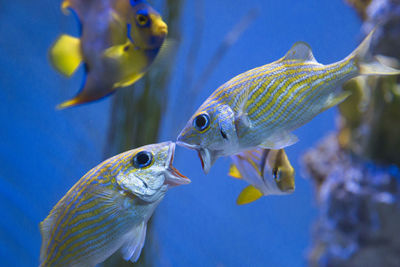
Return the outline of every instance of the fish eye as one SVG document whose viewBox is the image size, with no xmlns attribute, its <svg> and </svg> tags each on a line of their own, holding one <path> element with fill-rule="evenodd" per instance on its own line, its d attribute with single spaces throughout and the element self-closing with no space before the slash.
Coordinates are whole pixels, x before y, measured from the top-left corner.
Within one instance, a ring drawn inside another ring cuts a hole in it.
<svg viewBox="0 0 400 267">
<path fill-rule="evenodd" d="M 281 179 L 281 170 L 278 168 L 274 168 L 273 171 L 273 177 L 276 182 L 279 182 Z"/>
<path fill-rule="evenodd" d="M 153 159 L 153 155 L 150 152 L 146 151 L 141 151 L 134 156 L 132 162 L 134 167 L 137 168 L 144 168 L 148 166 L 152 163 Z"/>
<path fill-rule="evenodd" d="M 193 127 L 197 130 L 201 132 L 203 132 L 209 128 L 210 124 L 210 119 L 208 115 L 209 114 L 201 114 L 197 116 L 196 116 L 193 121 Z"/>
<path fill-rule="evenodd" d="M 148 16 L 142 14 L 138 14 L 137 16 L 136 14 L 136 19 L 137 23 L 141 26 L 146 26 L 148 24 L 149 20 Z"/>
</svg>

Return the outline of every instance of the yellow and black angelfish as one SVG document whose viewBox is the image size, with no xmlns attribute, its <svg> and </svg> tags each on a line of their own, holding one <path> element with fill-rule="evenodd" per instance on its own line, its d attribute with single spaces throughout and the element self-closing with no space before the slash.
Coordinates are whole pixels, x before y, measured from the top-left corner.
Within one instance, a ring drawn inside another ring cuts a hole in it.
<svg viewBox="0 0 400 267">
<path fill-rule="evenodd" d="M 64 0 L 61 7 L 65 11 L 71 10 L 77 17 L 81 26 L 81 37 L 77 38 L 69 35 L 61 35 L 50 49 L 50 59 L 54 67 L 61 73 L 68 77 L 74 73 L 81 63 L 84 63 L 85 76 L 82 88 L 75 97 L 58 105 L 60 109 L 98 100 L 114 92 L 116 88 L 129 86 L 141 78 L 146 72 L 158 53 L 167 35 L 167 26 L 158 12 L 151 7 L 147 2 L 140 0 L 110 0 L 102 1 L 88 0 L 84 1 L 72 0 Z"/>
<path fill-rule="evenodd" d="M 237 199 L 237 204 L 239 205 L 251 203 L 263 196 L 272 195 L 284 195 L 293 193 L 295 189 L 295 172 L 283 148 L 278 150 L 257 148 L 252 150 L 242 152 L 238 154 L 231 156 L 233 162 L 230 168 L 228 175 L 234 178 L 242 179 L 250 184 L 241 192 Z"/>
</svg>

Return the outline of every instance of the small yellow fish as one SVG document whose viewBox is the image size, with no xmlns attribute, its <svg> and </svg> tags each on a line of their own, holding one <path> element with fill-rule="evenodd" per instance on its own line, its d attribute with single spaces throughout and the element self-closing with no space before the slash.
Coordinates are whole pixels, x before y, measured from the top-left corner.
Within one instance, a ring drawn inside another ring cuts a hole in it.
<svg viewBox="0 0 400 267">
<path fill-rule="evenodd" d="M 108 159 L 91 170 L 80 179 L 56 205 L 47 217 L 40 225 L 42 240 L 40 259 L 40 266 L 93 266 L 102 262 L 115 252 L 120 249 L 125 260 L 130 260 L 134 262 L 138 259 L 145 241 L 146 229 L 147 222 L 169 187 L 190 183 L 189 179 L 178 172 L 172 165 L 176 143 L 168 142 L 144 146 L 131 150 Z"/>
<path fill-rule="evenodd" d="M 187 123 L 177 139 L 177 144 L 197 150 L 206 174 L 219 156 L 229 156 L 258 147 L 268 149 L 280 149 L 294 144 L 298 139 L 291 132 L 308 122 L 318 114 L 340 103 L 349 96 L 350 92 L 341 90 L 342 84 L 348 80 L 361 75 L 399 75 L 400 71 L 387 66 L 369 54 L 369 49 L 373 32 L 371 32 L 355 51 L 341 61 L 327 65 L 322 65 L 316 61 L 309 46 L 305 43 L 299 41 L 288 51 L 284 57 L 272 63 L 250 70 L 235 77 L 221 86 L 204 102 Z"/>
<path fill-rule="evenodd" d="M 261 196 L 291 194 L 295 188 L 294 170 L 284 150 L 282 149 L 277 150 L 263 149 L 260 148 L 249 151 L 247 151 L 231 156 L 233 162 L 230 168 L 228 175 L 235 178 L 244 180 L 250 184 L 240 194 L 237 199 L 237 204 L 240 205 L 250 203 L 260 198 Z"/>
<path fill-rule="evenodd" d="M 98 100 L 114 92 L 116 88 L 130 86 L 143 76 L 157 55 L 167 34 L 168 29 L 160 14 L 144 1 L 140 0 L 108 0 L 104 1 L 86 0 L 64 0 L 61 7 L 65 10 L 71 10 L 78 18 L 81 25 L 81 36 L 78 38 L 62 34 L 50 49 L 50 59 L 55 69 L 69 78 L 83 61 L 84 65 L 85 76 L 82 88 L 75 97 L 56 106 L 60 109 Z"/>
</svg>

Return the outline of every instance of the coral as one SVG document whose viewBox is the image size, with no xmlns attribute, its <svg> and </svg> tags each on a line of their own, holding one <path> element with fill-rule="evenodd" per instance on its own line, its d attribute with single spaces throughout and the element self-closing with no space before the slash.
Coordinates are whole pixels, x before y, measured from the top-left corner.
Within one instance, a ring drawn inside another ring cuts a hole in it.
<svg viewBox="0 0 400 267">
<path fill-rule="evenodd" d="M 344 151 L 338 144 L 336 134 L 326 137 L 315 149 L 309 151 L 303 158 L 309 174 L 316 180 L 318 185 L 316 193 L 320 211 L 319 217 L 314 226 L 313 233 L 314 244 L 309 256 L 310 266 L 400 266 L 400 233 L 398 229 L 400 218 L 398 181 L 400 177 L 400 170 L 395 166 L 379 166 L 372 162 L 368 162 Z"/>
</svg>

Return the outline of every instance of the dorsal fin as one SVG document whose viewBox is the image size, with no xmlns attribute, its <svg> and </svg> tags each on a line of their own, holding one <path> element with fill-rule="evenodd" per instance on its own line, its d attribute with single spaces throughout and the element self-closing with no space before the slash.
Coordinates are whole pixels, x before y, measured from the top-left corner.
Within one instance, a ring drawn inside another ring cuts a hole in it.
<svg viewBox="0 0 400 267">
<path fill-rule="evenodd" d="M 310 47 L 307 43 L 303 42 L 296 42 L 281 60 L 283 61 L 288 60 L 308 61 L 310 61 L 317 62 L 314 57 L 314 56 Z"/>
<path fill-rule="evenodd" d="M 238 179 L 242 179 L 242 176 L 240 172 L 237 168 L 235 164 L 231 164 L 228 175 L 234 178 Z"/>
</svg>

